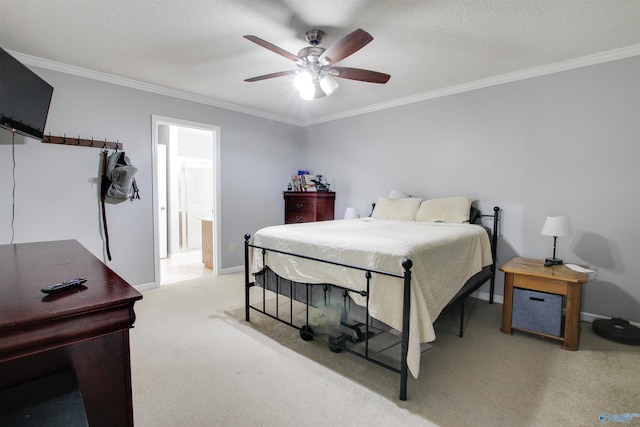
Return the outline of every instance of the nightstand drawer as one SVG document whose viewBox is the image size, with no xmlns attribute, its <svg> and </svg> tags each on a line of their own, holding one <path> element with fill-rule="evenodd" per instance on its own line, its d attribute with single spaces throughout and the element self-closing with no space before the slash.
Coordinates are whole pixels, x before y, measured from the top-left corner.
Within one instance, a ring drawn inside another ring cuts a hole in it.
<svg viewBox="0 0 640 427">
<path fill-rule="evenodd" d="M 547 278 L 538 277 L 523 275 L 515 275 L 513 286 L 517 288 L 522 288 L 546 292 L 567 295 L 567 283 L 563 281 L 560 281 Z"/>
</svg>

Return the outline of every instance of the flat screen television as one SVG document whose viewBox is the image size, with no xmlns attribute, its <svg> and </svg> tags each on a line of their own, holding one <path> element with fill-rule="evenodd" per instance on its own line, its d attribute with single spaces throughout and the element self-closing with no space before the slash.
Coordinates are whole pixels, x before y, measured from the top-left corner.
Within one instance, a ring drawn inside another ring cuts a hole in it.
<svg viewBox="0 0 640 427">
<path fill-rule="evenodd" d="M 3 49 L 0 47 L 0 126 L 9 130 L 23 135 L 41 140 L 43 136 L 53 91 L 53 87 Z"/>
</svg>

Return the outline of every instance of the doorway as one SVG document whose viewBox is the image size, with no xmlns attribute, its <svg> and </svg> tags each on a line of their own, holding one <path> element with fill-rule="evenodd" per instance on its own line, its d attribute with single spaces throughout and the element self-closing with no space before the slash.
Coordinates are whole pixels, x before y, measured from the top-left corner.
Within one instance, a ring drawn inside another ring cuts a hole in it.
<svg viewBox="0 0 640 427">
<path fill-rule="evenodd" d="M 156 286 L 173 282 L 216 274 L 219 264 L 218 238 L 219 219 L 219 127 L 212 125 L 157 116 L 153 116 L 153 135 L 154 159 L 153 163 L 154 191 L 154 245 L 156 276 Z"/>
</svg>

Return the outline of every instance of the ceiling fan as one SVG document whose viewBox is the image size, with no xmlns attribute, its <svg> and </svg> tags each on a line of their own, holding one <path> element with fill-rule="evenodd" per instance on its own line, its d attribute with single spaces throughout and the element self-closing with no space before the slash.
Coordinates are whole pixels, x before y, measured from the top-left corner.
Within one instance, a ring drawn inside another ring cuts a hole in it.
<svg viewBox="0 0 640 427">
<path fill-rule="evenodd" d="M 317 29 L 306 31 L 305 36 L 310 45 L 302 49 L 295 55 L 275 45 L 253 35 L 244 35 L 245 38 L 294 62 L 297 66 L 297 70 L 283 71 L 245 79 L 246 82 L 252 82 L 290 75 L 296 75 L 296 85 L 302 98 L 309 100 L 332 94 L 337 89 L 338 84 L 333 77 L 382 84 L 386 83 L 391 75 L 363 69 L 334 66 L 339 62 L 361 49 L 373 40 L 372 36 L 362 29 L 358 29 L 349 34 L 327 49 L 318 46 L 325 32 Z"/>
</svg>

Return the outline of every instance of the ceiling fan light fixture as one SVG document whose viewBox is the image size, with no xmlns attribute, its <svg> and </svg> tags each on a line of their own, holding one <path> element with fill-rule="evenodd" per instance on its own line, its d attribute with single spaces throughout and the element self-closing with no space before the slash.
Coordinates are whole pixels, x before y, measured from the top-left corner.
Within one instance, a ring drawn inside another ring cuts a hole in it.
<svg viewBox="0 0 640 427">
<path fill-rule="evenodd" d="M 320 47 L 313 46 L 309 46 L 300 50 L 297 55 L 302 61 L 306 61 L 309 63 L 318 63 L 320 56 L 324 53 L 325 49 Z"/>
<path fill-rule="evenodd" d="M 337 81 L 331 77 L 327 75 L 320 79 L 320 86 L 324 93 L 328 96 L 335 92 L 339 85 Z"/>
<path fill-rule="evenodd" d="M 312 86 L 313 84 L 313 78 L 310 72 L 306 71 L 303 71 L 298 73 L 294 80 L 294 84 L 296 88 L 300 91 L 304 89 L 305 87 Z"/>
<path fill-rule="evenodd" d="M 315 97 L 316 92 L 316 88 L 314 84 L 310 84 L 298 90 L 301 98 L 308 101 L 313 100 Z"/>
<path fill-rule="evenodd" d="M 319 46 L 324 34 L 321 30 L 314 29 L 306 32 L 305 36 L 310 45 L 300 50 L 297 55 L 253 35 L 245 35 L 244 38 L 294 62 L 297 66 L 298 70 L 285 71 L 268 74 L 246 79 L 247 83 L 285 76 L 296 75 L 294 82 L 296 88 L 303 99 L 310 100 L 330 95 L 336 91 L 339 85 L 334 77 L 365 82 L 385 84 L 391 76 L 383 73 L 362 69 L 346 67 L 335 67 L 336 64 L 359 50 L 373 40 L 372 36 L 362 29 L 358 29 L 345 36 L 328 49 Z"/>
</svg>

